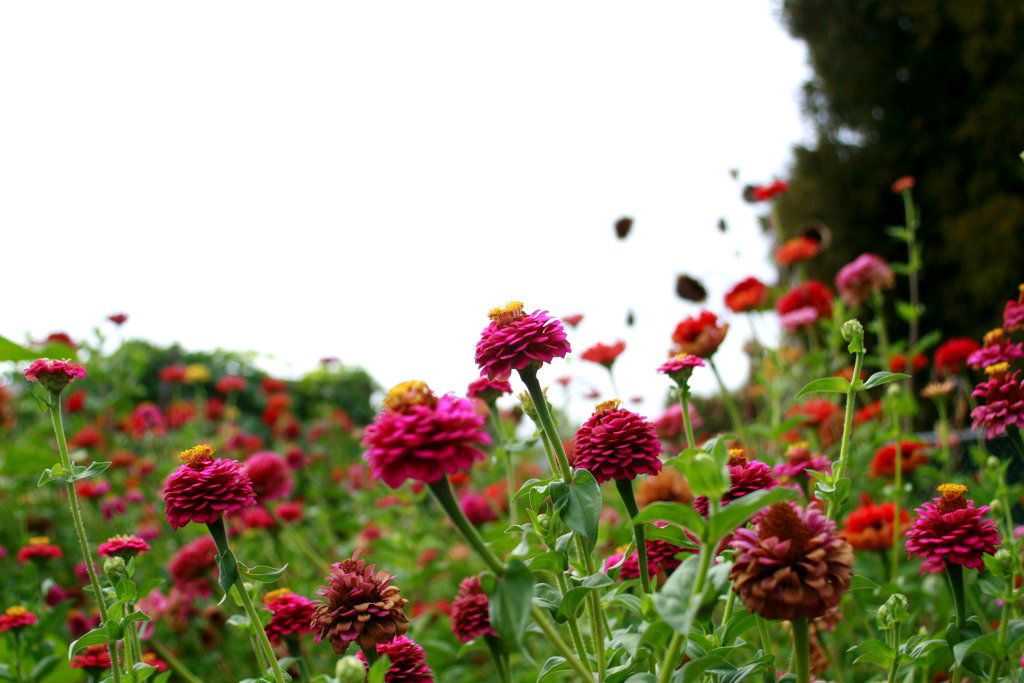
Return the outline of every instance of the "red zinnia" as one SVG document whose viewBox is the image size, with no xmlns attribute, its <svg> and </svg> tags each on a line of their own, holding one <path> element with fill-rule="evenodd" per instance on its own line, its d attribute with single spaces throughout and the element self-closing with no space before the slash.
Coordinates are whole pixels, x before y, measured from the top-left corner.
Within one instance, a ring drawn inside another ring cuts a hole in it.
<svg viewBox="0 0 1024 683">
<path fill-rule="evenodd" d="M 299 635 L 312 632 L 312 621 L 316 604 L 305 597 L 294 593 L 285 587 L 267 593 L 263 598 L 264 603 L 272 615 L 270 620 L 264 628 L 269 640 L 274 643 L 285 637 Z"/>
<path fill-rule="evenodd" d="M 891 548 L 893 544 L 893 525 L 895 514 L 895 506 L 891 501 L 878 505 L 867 498 L 861 506 L 851 512 L 846 520 L 842 533 L 855 550 L 882 551 Z M 903 535 L 910 524 L 910 517 L 906 510 L 901 508 L 900 513 L 900 535 Z"/>
<path fill-rule="evenodd" d="M 247 382 L 245 378 L 235 375 L 229 375 L 221 378 L 216 382 L 215 387 L 218 393 L 223 394 L 227 394 L 231 392 L 241 392 L 246 390 L 247 386 Z"/>
<path fill-rule="evenodd" d="M 88 671 L 95 677 L 100 671 L 111 668 L 111 660 L 107 645 L 89 645 L 82 653 L 75 656 L 70 663 L 71 668 L 80 668 Z"/>
<path fill-rule="evenodd" d="M 174 383 L 182 383 L 186 380 L 187 370 L 184 365 L 170 365 L 162 368 L 158 373 L 158 377 L 161 382 Z"/>
<path fill-rule="evenodd" d="M 936 349 L 934 356 L 934 366 L 939 373 L 950 375 L 956 374 L 963 370 L 969 356 L 980 348 L 980 344 L 973 339 L 965 337 L 959 337 L 947 340 Z"/>
<path fill-rule="evenodd" d="M 583 314 L 575 313 L 577 314 L 573 314 L 567 315 L 561 318 L 562 322 L 574 328 L 580 324 L 584 318 Z"/>
<path fill-rule="evenodd" d="M 789 266 L 799 262 L 806 261 L 812 259 L 818 255 L 820 251 L 820 245 L 818 241 L 805 236 L 798 236 L 788 240 L 784 243 L 775 251 L 774 258 L 779 265 L 785 266 Z"/>
<path fill-rule="evenodd" d="M 51 544 L 48 537 L 35 537 L 28 540 L 29 544 L 19 549 L 17 556 L 18 561 L 23 564 L 32 561 L 43 561 L 62 557 L 62 551 L 58 546 Z"/>
<path fill-rule="evenodd" d="M 37 623 L 37 616 L 22 606 L 12 606 L 7 609 L 4 614 L 0 614 L 0 633 L 22 629 Z"/>
<path fill-rule="evenodd" d="M 902 441 L 900 449 L 902 469 L 903 474 L 907 475 L 911 474 L 920 466 L 928 462 L 927 452 L 929 448 L 928 444 L 917 441 Z M 892 443 L 883 446 L 876 450 L 870 468 L 870 477 L 890 477 L 895 475 L 895 463 L 897 448 L 897 444 Z"/>
<path fill-rule="evenodd" d="M 261 451 L 252 454 L 244 462 L 245 469 L 252 484 L 257 502 L 262 503 L 287 497 L 292 490 L 293 482 L 291 470 L 286 460 L 275 452 L 267 451 Z"/>
<path fill-rule="evenodd" d="M 565 357 L 571 350 L 561 321 L 548 315 L 546 311 L 535 311 L 529 314 L 525 314 L 522 302 L 512 302 L 503 307 L 492 309 L 488 315 L 491 322 L 482 332 L 476 347 L 475 360 L 481 371 L 481 375 L 493 380 L 508 380 L 512 370 L 521 371 L 529 367 L 549 363 L 552 359 Z"/>
<path fill-rule="evenodd" d="M 460 584 L 458 594 L 452 603 L 451 612 L 451 628 L 457 640 L 462 643 L 466 643 L 482 636 L 498 636 L 491 624 L 489 617 L 489 602 L 488 597 L 483 591 L 479 577 L 474 576 L 464 579 Z"/>
<path fill-rule="evenodd" d="M 748 277 L 735 285 L 726 293 L 724 301 L 727 308 L 736 313 L 740 313 L 764 308 L 767 303 L 769 291 L 767 285 L 754 277 Z"/>
<path fill-rule="evenodd" d="M 591 471 L 598 483 L 610 480 L 631 480 L 642 474 L 657 474 L 662 466 L 659 456 L 663 450 L 655 427 L 646 418 L 620 407 L 620 401 L 610 401 L 598 405 L 592 415 L 578 430 L 574 440 L 575 466 Z"/>
<path fill-rule="evenodd" d="M 706 358 L 714 354 L 723 341 L 729 328 L 728 324 L 719 322 L 715 314 L 707 310 L 703 310 L 698 314 L 685 319 L 678 323 L 672 335 L 672 340 L 678 348 L 678 352 Z"/>
<path fill-rule="evenodd" d="M 362 443 L 367 449 L 364 455 L 374 476 L 395 489 L 406 479 L 433 484 L 446 475 L 467 469 L 476 461 L 485 458 L 479 448 L 490 443 L 490 438 L 484 430 L 484 419 L 474 409 L 471 401 L 449 395 L 437 398 L 424 382 L 410 380 L 391 389 L 384 401 L 384 409 L 366 429 Z"/>
<path fill-rule="evenodd" d="M 833 293 L 826 285 L 816 280 L 809 280 L 791 288 L 789 292 L 779 298 L 776 303 L 776 311 L 781 316 L 799 309 L 808 307 L 813 308 L 818 312 L 819 318 L 831 319 L 833 310 Z"/>
<path fill-rule="evenodd" d="M 899 194 L 909 190 L 915 187 L 916 182 L 914 176 L 903 176 L 893 182 L 891 188 L 892 192 Z"/>
<path fill-rule="evenodd" d="M 256 503 L 253 486 L 241 463 L 234 460 L 213 457 L 214 450 L 211 446 L 202 444 L 182 452 L 180 456 L 183 464 L 169 476 L 165 482 L 163 492 L 166 516 L 173 529 L 177 529 L 191 522 L 207 524 L 217 521 L 224 515 L 239 511 Z"/>
<path fill-rule="evenodd" d="M 123 325 L 128 319 L 128 315 L 124 313 L 116 313 L 108 316 L 108 320 L 118 326 Z"/>
<path fill-rule="evenodd" d="M 906 356 L 899 354 L 894 356 L 890 359 L 889 366 L 889 372 L 902 373 L 907 371 L 907 361 Z M 920 372 L 928 368 L 928 357 L 923 354 L 914 354 L 911 366 L 912 373 Z"/>
<path fill-rule="evenodd" d="M 989 506 L 975 507 L 974 501 L 966 498 L 966 486 L 954 484 L 943 484 L 938 487 L 941 496 L 915 510 L 916 518 L 906 535 L 906 548 L 909 553 L 932 563 L 958 565 L 979 570 L 983 568 L 983 554 L 994 554 L 1001 541 L 995 522 L 984 515 L 990 510 Z"/>
<path fill-rule="evenodd" d="M 53 360 L 44 358 L 33 361 L 23 372 L 26 381 L 38 381 L 52 393 L 59 393 L 70 383 L 87 375 L 84 367 L 68 360 Z"/>
<path fill-rule="evenodd" d="M 625 349 L 625 342 L 620 340 L 610 345 L 598 343 L 585 350 L 581 355 L 581 359 L 605 366 L 607 368 L 611 368 L 617 358 L 622 354 Z"/>
</svg>

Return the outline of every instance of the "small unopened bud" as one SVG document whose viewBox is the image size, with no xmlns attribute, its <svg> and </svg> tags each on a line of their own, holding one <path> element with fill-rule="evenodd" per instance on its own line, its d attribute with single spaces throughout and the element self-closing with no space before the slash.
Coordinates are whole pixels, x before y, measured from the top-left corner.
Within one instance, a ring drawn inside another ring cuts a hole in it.
<svg viewBox="0 0 1024 683">
<path fill-rule="evenodd" d="M 335 677 L 338 683 L 364 683 L 366 676 L 366 670 L 362 662 L 356 656 L 346 656 L 338 660 L 335 670 Z"/>
<path fill-rule="evenodd" d="M 104 561 L 103 570 L 108 577 L 119 577 L 127 575 L 127 568 L 124 559 L 118 556 L 111 556 Z"/>
<path fill-rule="evenodd" d="M 546 514 L 542 513 L 537 516 L 536 520 L 539 530 L 545 533 L 549 530 L 550 526 L 550 517 Z"/>
<path fill-rule="evenodd" d="M 1013 571 L 1013 563 L 1014 565 L 1013 555 L 1007 548 L 1001 548 L 995 553 L 994 558 L 999 568 L 999 573 L 1003 576 L 1010 576 Z"/>
<path fill-rule="evenodd" d="M 986 469 L 992 472 L 995 472 L 999 470 L 1001 464 L 999 459 L 994 456 L 989 456 L 986 460 Z"/>
<path fill-rule="evenodd" d="M 531 396 L 528 392 L 524 391 L 518 394 L 519 399 L 524 413 L 532 419 L 537 419 L 537 414 L 536 409 Z"/>
<path fill-rule="evenodd" d="M 899 592 L 889 597 L 883 605 L 877 610 L 877 619 L 878 627 L 882 630 L 890 630 L 907 619 L 909 614 L 906 608 L 908 603 L 907 598 Z"/>
<path fill-rule="evenodd" d="M 1003 505 L 1002 501 L 998 498 L 991 500 L 989 505 L 992 515 L 998 517 L 1002 515 L 1004 511 Z"/>
<path fill-rule="evenodd" d="M 847 320 L 842 326 L 840 330 L 845 341 L 849 342 L 848 349 L 850 353 L 865 353 L 864 342 L 864 326 L 856 319 Z"/>
</svg>

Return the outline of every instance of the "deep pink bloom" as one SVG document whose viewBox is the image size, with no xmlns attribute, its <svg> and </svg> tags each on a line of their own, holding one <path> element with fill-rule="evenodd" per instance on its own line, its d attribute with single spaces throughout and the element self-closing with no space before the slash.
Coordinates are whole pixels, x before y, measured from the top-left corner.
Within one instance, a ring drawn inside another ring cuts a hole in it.
<svg viewBox="0 0 1024 683">
<path fill-rule="evenodd" d="M 479 398 L 487 403 L 491 403 L 502 395 L 512 393 L 512 389 L 511 384 L 507 381 L 493 381 L 485 377 L 480 377 L 469 384 L 467 391 L 467 398 Z"/>
<path fill-rule="evenodd" d="M 640 572 L 639 557 L 637 552 L 633 551 L 628 557 L 623 558 L 623 553 L 619 552 L 612 555 L 606 560 L 606 567 L 613 567 L 621 562 L 619 569 L 619 581 L 624 581 L 640 578 Z M 648 558 L 648 574 L 652 575 L 657 573 L 657 567 L 653 565 Z"/>
<path fill-rule="evenodd" d="M 1008 363 L 1000 363 L 986 367 L 990 378 L 978 384 L 971 395 L 979 400 L 979 405 L 971 411 L 974 428 L 984 427 L 986 435 L 989 439 L 1005 434 L 1008 425 L 1020 429 L 1024 428 L 1024 384 L 1021 380 L 1019 371 L 1010 373 Z"/>
<path fill-rule="evenodd" d="M 979 570 L 983 568 L 983 554 L 994 554 L 1001 541 L 995 522 L 986 517 L 989 506 L 975 507 L 974 501 L 965 497 L 966 486 L 953 484 L 939 485 L 941 496 L 915 510 L 915 520 L 906 534 L 906 550 L 911 554 L 931 562 L 959 565 Z"/>
<path fill-rule="evenodd" d="M 618 401 L 610 401 L 598 405 L 592 415 L 577 431 L 574 441 L 575 467 L 591 471 L 598 483 L 610 480 L 631 480 L 642 474 L 657 474 L 662 466 L 659 456 L 662 451 L 662 445 L 654 426 L 646 418 L 620 407 Z"/>
<path fill-rule="evenodd" d="M 100 544 L 97 549 L 98 555 L 107 557 L 118 556 L 126 560 L 139 554 L 149 551 L 150 547 L 146 541 L 134 535 L 117 535 Z"/>
<path fill-rule="evenodd" d="M 38 620 L 36 615 L 21 606 L 12 606 L 0 615 L 0 633 L 22 629 L 36 624 Z"/>
<path fill-rule="evenodd" d="M 673 441 L 683 436 L 684 428 L 682 417 L 682 409 L 679 403 L 674 403 L 667 408 L 663 414 L 654 421 L 655 429 L 660 437 L 669 441 Z M 703 427 L 703 420 L 692 403 L 688 403 L 688 410 L 690 414 L 691 424 L 695 430 Z"/>
<path fill-rule="evenodd" d="M 1009 330 L 1014 330 L 1024 325 L 1024 301 L 1019 300 L 1015 301 L 1007 301 L 1003 313 L 1004 327 Z"/>
<path fill-rule="evenodd" d="M 461 643 L 466 643 L 483 636 L 497 637 L 497 633 L 492 627 L 489 617 L 489 603 L 488 596 L 484 593 L 479 577 L 474 576 L 464 579 L 460 584 L 458 594 L 452 603 L 451 612 L 451 624 L 452 632 Z"/>
<path fill-rule="evenodd" d="M 312 620 L 316 604 L 304 596 L 296 594 L 287 589 L 279 589 L 268 593 L 263 598 L 265 606 L 270 610 L 272 615 L 270 620 L 264 628 L 269 640 L 274 643 L 288 636 L 295 636 L 312 632 Z"/>
<path fill-rule="evenodd" d="M 259 451 L 249 456 L 244 463 L 245 469 L 252 483 L 257 502 L 261 503 L 286 497 L 290 494 L 293 484 L 293 475 L 287 462 L 283 457 L 272 451 Z"/>
<path fill-rule="evenodd" d="M 497 513 L 489 498 L 485 494 L 470 490 L 465 492 L 460 496 L 459 503 L 460 507 L 470 522 L 475 525 L 479 525 L 486 522 L 495 521 L 498 519 Z"/>
<path fill-rule="evenodd" d="M 364 455 L 374 476 L 395 489 L 407 479 L 434 484 L 446 475 L 467 469 L 476 461 L 485 458 L 479 448 L 490 443 L 490 438 L 484 430 L 484 418 L 478 414 L 469 400 L 448 395 L 437 398 L 425 383 L 414 381 L 400 384 L 392 388 L 384 402 L 384 409 L 366 429 L 362 443 L 367 449 Z"/>
<path fill-rule="evenodd" d="M 777 484 L 772 468 L 763 462 L 755 460 L 748 461 L 739 449 L 730 452 L 728 467 L 731 482 L 729 490 L 724 494 L 721 500 L 721 505 L 725 506 L 734 500 L 758 490 L 774 488 Z M 703 516 L 708 516 L 709 502 L 706 496 L 700 496 L 694 500 L 694 508 Z"/>
<path fill-rule="evenodd" d="M 785 330 L 792 333 L 797 331 L 802 328 L 811 327 L 820 317 L 818 310 L 811 306 L 806 306 L 786 313 L 780 316 L 780 323 Z"/>
<path fill-rule="evenodd" d="M 801 442 L 788 446 L 785 456 L 786 461 L 775 466 L 775 475 L 779 478 L 785 480 L 795 480 L 802 476 L 808 476 L 807 471 L 815 471 L 823 473 L 831 472 L 831 461 L 819 453 L 812 453 L 806 443 Z"/>
<path fill-rule="evenodd" d="M 169 575 L 176 584 L 188 584 L 196 579 L 208 576 L 215 567 L 215 559 L 217 552 L 215 543 L 210 535 L 202 535 L 189 542 L 178 550 L 168 563 L 167 570 Z"/>
<path fill-rule="evenodd" d="M 69 360 L 56 360 L 43 358 L 33 361 L 24 371 L 24 378 L 29 381 L 37 381 L 53 393 L 60 393 L 70 382 L 86 377 L 86 369 L 81 365 L 74 363 Z"/>
<path fill-rule="evenodd" d="M 645 544 L 650 572 L 655 573 L 662 570 L 668 575 L 677 568 L 682 562 L 677 556 L 681 554 L 696 554 L 699 550 L 700 541 L 698 537 L 688 530 L 683 529 L 683 534 L 697 547 L 688 547 L 678 546 L 667 541 L 659 539 L 646 539 Z M 666 527 L 668 523 L 661 521 L 655 521 L 655 526 Z"/>
<path fill-rule="evenodd" d="M 691 354 L 681 353 L 673 356 L 668 360 L 657 368 L 657 372 L 667 375 L 678 383 L 682 383 L 688 380 L 694 368 L 701 367 L 705 365 L 703 358 Z"/>
<path fill-rule="evenodd" d="M 475 360 L 481 371 L 481 375 L 493 380 L 507 380 L 513 370 L 520 371 L 530 367 L 548 363 L 555 358 L 561 358 L 567 355 L 571 349 L 561 322 L 544 311 L 535 311 L 529 314 L 524 313 L 522 302 L 511 302 L 504 307 L 492 309 L 488 314 L 491 322 L 483 331 L 476 347 Z"/>
<path fill-rule="evenodd" d="M 895 275 L 885 260 L 873 253 L 864 253 L 851 262 L 842 267 L 837 274 L 835 282 L 841 297 L 846 304 L 852 307 L 857 307 L 863 304 L 873 293 L 891 289 L 895 286 Z"/>
<path fill-rule="evenodd" d="M 833 307 L 832 303 L 833 295 L 830 289 L 822 283 L 816 280 L 809 280 L 791 288 L 789 292 L 779 298 L 776 302 L 776 310 L 779 315 L 783 316 L 798 309 L 809 306 L 816 309 L 820 318 L 828 319 L 832 317 Z"/>
<path fill-rule="evenodd" d="M 213 448 L 207 445 L 199 445 L 180 454 L 183 464 L 165 480 L 163 493 L 166 517 L 172 528 L 180 528 L 191 522 L 207 524 L 217 521 L 225 515 L 240 511 L 256 502 L 253 486 L 242 464 L 234 460 L 213 457 Z"/>
<path fill-rule="evenodd" d="M 403 635 L 395 638 L 389 642 L 377 645 L 376 650 L 378 657 L 387 656 L 390 663 L 389 668 L 385 675 L 385 683 L 430 683 L 434 680 L 432 671 L 427 663 L 425 653 L 422 647 Z M 366 664 L 364 655 L 361 650 L 356 656 Z"/>
</svg>

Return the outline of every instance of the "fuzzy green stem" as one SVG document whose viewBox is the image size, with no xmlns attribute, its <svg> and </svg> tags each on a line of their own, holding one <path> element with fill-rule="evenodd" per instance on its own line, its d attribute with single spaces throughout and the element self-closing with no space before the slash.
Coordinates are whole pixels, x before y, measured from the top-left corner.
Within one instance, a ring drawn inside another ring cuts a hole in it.
<svg viewBox="0 0 1024 683">
<path fill-rule="evenodd" d="M 849 445 L 852 428 L 857 389 L 856 383 L 859 379 L 864 357 L 864 351 L 856 352 L 850 387 L 847 392 L 843 430 L 841 439 L 839 456 L 834 468 L 834 480 L 838 482 L 842 476 L 846 466 L 849 454 Z M 836 499 L 834 496 L 829 502 L 826 515 L 828 519 L 834 519 L 839 512 Z"/>
<path fill-rule="evenodd" d="M 179 660 L 168 648 L 157 642 L 150 640 L 149 644 L 163 660 L 167 662 L 171 670 L 179 677 L 188 683 L 202 683 L 202 681 L 188 669 L 186 665 Z"/>
<path fill-rule="evenodd" d="M 894 463 L 893 519 L 892 542 L 892 550 L 890 554 L 891 568 L 891 578 L 894 583 L 899 583 L 899 558 L 900 538 L 902 534 L 900 512 L 901 501 L 903 486 L 902 472 L 903 452 L 904 446 L 898 417 L 894 411 L 893 420 L 896 431 L 896 439 L 897 451 Z"/>
<path fill-rule="evenodd" d="M 798 619 L 791 622 L 793 642 L 793 658 L 795 667 L 796 683 L 809 683 L 810 679 L 809 652 L 809 624 L 807 619 Z"/>
<path fill-rule="evenodd" d="M 516 491 L 512 459 L 508 447 L 509 438 L 500 418 L 496 405 L 492 402 L 488 407 L 490 413 L 493 430 L 502 454 L 505 473 L 506 487 L 509 509 L 510 523 L 515 525 L 517 516 L 513 498 Z"/>
<path fill-rule="evenodd" d="M 98 577 L 82 515 L 81 509 L 73 481 L 69 478 L 74 472 L 70 458 L 62 418 L 61 398 L 59 393 L 51 393 L 51 400 L 49 404 L 49 412 L 58 447 L 61 464 L 65 473 L 64 481 L 76 535 L 86 566 L 88 576 L 99 610 L 102 625 L 107 623 L 107 606 Z M 117 640 L 109 637 L 107 641 L 114 683 L 121 683 L 121 667 L 118 660 Z"/>
<path fill-rule="evenodd" d="M 743 423 L 738 409 L 716 365 L 712 359 L 708 357 L 707 362 L 718 385 L 726 410 L 730 417 L 736 436 L 743 441 Z M 684 420 L 686 414 L 684 412 Z"/>
<path fill-rule="evenodd" d="M 689 410 L 689 397 L 690 393 L 688 384 L 683 384 L 679 385 L 678 392 L 678 397 L 687 445 L 687 448 L 696 448 L 696 440 L 694 434 L 692 422 Z"/>
<path fill-rule="evenodd" d="M 891 639 L 891 646 L 896 654 L 898 655 L 894 657 L 889 669 L 887 683 L 895 683 L 897 679 L 897 675 L 899 666 L 899 652 L 901 636 L 900 631 L 900 623 L 896 622 L 893 627 Z"/>
<path fill-rule="evenodd" d="M 651 589 L 643 524 L 633 522 L 632 526 L 639 563 L 641 586 L 644 593 L 651 594 Z M 616 480 L 615 484 L 631 521 L 635 519 L 639 512 L 638 506 L 635 497 L 631 480 Z"/>
</svg>

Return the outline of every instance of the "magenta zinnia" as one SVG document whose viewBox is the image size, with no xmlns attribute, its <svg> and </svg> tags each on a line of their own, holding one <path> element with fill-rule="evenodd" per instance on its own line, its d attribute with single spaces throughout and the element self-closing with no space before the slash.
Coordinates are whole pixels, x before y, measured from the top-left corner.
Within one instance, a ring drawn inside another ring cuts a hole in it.
<svg viewBox="0 0 1024 683">
<path fill-rule="evenodd" d="M 836 286 L 843 301 L 848 305 L 855 308 L 861 305 L 874 294 L 895 287 L 895 275 L 885 260 L 875 254 L 865 253 L 841 268 L 836 277 Z"/>
<path fill-rule="evenodd" d="M 150 549 L 149 544 L 143 539 L 133 535 L 117 535 L 100 544 L 97 549 L 98 555 L 106 557 L 118 556 L 127 560 Z"/>
<path fill-rule="evenodd" d="M 777 484 L 772 468 L 763 462 L 755 460 L 748 461 L 740 449 L 732 449 L 729 454 L 728 468 L 731 482 L 729 490 L 723 495 L 720 503 L 724 506 L 736 499 L 758 490 L 774 488 Z M 706 496 L 700 496 L 694 500 L 694 507 L 701 515 L 706 517 L 708 513 L 709 502 Z"/>
<path fill-rule="evenodd" d="M 211 446 L 203 444 L 184 451 L 180 456 L 183 464 L 168 477 L 165 483 L 163 493 L 166 517 L 172 528 L 178 529 L 191 522 L 209 524 L 218 520 L 224 515 L 239 511 L 256 503 L 252 484 L 241 463 L 234 460 L 213 457 L 214 450 Z"/>
<path fill-rule="evenodd" d="M 296 594 L 286 588 L 282 588 L 267 593 L 263 598 L 263 602 L 272 615 L 270 620 L 264 628 L 270 642 L 276 642 L 286 637 L 304 634 L 312 631 L 312 621 L 316 604 L 304 596 Z"/>
<path fill-rule="evenodd" d="M 991 508 L 987 506 L 975 507 L 974 501 L 965 497 L 966 487 L 958 484 L 942 484 L 938 488 L 941 495 L 915 510 L 915 520 L 906 534 L 906 551 L 931 563 L 958 565 L 979 570 L 983 569 L 983 554 L 994 554 L 1000 543 L 1000 536 L 995 522 L 985 516 Z"/>
<path fill-rule="evenodd" d="M 659 456 L 662 451 L 661 442 L 653 425 L 646 418 L 620 407 L 620 401 L 610 401 L 598 405 L 592 415 L 578 430 L 574 440 L 574 466 L 590 471 L 599 483 L 610 480 L 631 480 L 642 474 L 657 474 L 662 466 Z"/>
<path fill-rule="evenodd" d="M 835 523 L 827 519 L 814 505 L 803 509 L 787 501 L 774 504 L 757 516 L 756 529 L 740 528 L 729 545 L 739 553 L 730 573 L 734 588 L 746 609 L 769 619 L 797 620 L 818 618 L 837 605 L 850 584 L 852 573 L 853 552 L 848 542 L 836 533 Z"/>
<path fill-rule="evenodd" d="M 1004 362 L 989 366 L 985 370 L 989 379 L 978 384 L 971 395 L 979 400 L 979 405 L 971 411 L 974 428 L 984 427 L 987 438 L 991 439 L 1004 434 L 1008 427 L 1024 428 L 1024 382 L 1021 381 L 1019 372 L 1009 372 L 1009 364 Z"/>
<path fill-rule="evenodd" d="M 325 584 L 316 591 L 321 598 L 317 603 L 311 625 L 316 634 L 316 641 L 329 640 L 336 654 L 344 654 L 353 641 L 363 650 L 385 642 L 405 633 L 409 625 L 403 609 L 407 602 L 401 595 L 399 588 L 391 584 L 392 575 L 384 570 L 376 571 L 375 567 L 358 558 L 358 550 L 352 558 L 333 564 Z"/>
<path fill-rule="evenodd" d="M 257 502 L 262 503 L 287 497 L 292 489 L 292 474 L 287 462 L 283 457 L 272 451 L 261 451 L 254 453 L 245 460 L 244 466 L 247 474 L 252 483 L 254 492 Z"/>
<path fill-rule="evenodd" d="M 430 683 L 434 680 L 432 672 L 427 663 L 423 647 L 403 635 L 386 643 L 378 644 L 375 649 L 378 657 L 388 656 L 389 667 L 385 675 L 385 683 Z M 366 664 L 364 653 L 358 652 L 357 657 Z"/>
<path fill-rule="evenodd" d="M 84 367 L 69 360 L 56 360 L 43 358 L 33 361 L 23 372 L 26 381 L 37 381 L 54 394 L 58 394 L 70 383 L 87 375 Z"/>
<path fill-rule="evenodd" d="M 561 358 L 567 355 L 571 349 L 561 322 L 544 311 L 535 311 L 526 315 L 522 302 L 512 302 L 503 307 L 492 309 L 488 315 L 491 321 L 483 331 L 476 347 L 475 360 L 481 371 L 481 375 L 493 380 L 507 380 L 513 370 L 520 371 L 530 367 L 548 363 L 555 358 Z"/>
<path fill-rule="evenodd" d="M 457 640 L 462 643 L 466 643 L 482 636 L 497 636 L 496 632 L 491 625 L 489 617 L 489 600 L 482 587 L 478 576 L 465 578 L 460 584 L 458 594 L 451 605 L 451 629 Z"/>
<path fill-rule="evenodd" d="M 366 429 L 362 443 L 367 449 L 364 455 L 374 476 L 395 489 L 407 479 L 427 483 L 436 483 L 445 475 L 468 469 L 475 461 L 485 458 L 479 448 L 490 443 L 490 438 L 484 430 L 485 419 L 478 414 L 469 400 L 448 395 L 437 398 L 424 382 L 410 381 L 399 384 L 390 390 L 384 402 L 384 409 Z"/>
</svg>

